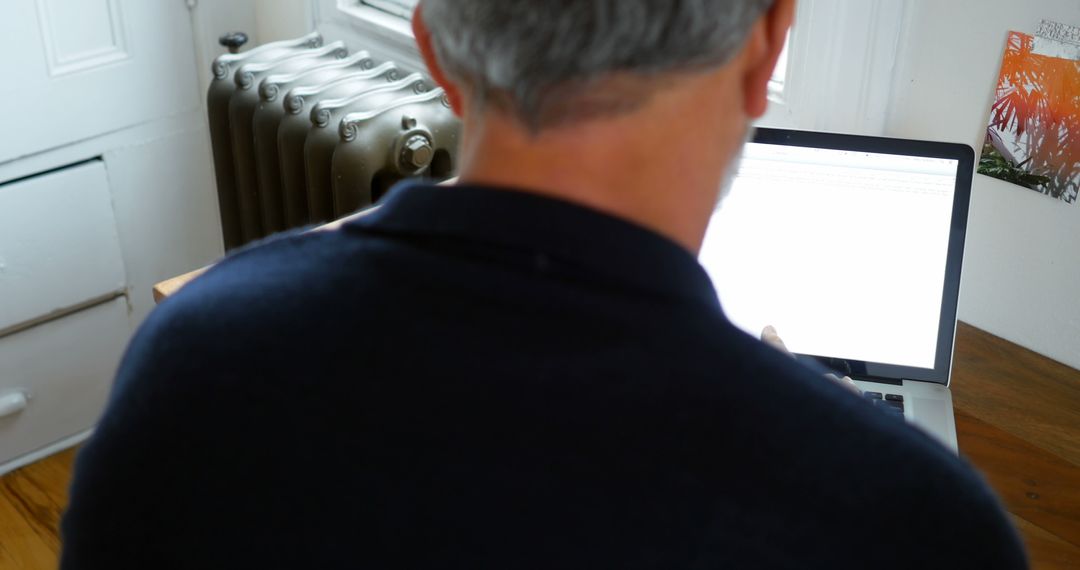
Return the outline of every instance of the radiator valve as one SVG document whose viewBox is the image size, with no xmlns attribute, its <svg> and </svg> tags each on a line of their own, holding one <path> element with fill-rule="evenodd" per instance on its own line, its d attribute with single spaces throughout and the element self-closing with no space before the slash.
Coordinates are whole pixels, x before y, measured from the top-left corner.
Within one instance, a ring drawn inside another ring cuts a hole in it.
<svg viewBox="0 0 1080 570">
<path fill-rule="evenodd" d="M 409 138 L 403 146 L 401 157 L 401 170 L 404 172 L 415 172 L 424 169 L 430 165 L 434 157 L 434 149 L 432 141 L 426 136 L 421 134 L 417 134 Z"/>
<path fill-rule="evenodd" d="M 248 43 L 249 39 L 246 33 L 240 32 L 229 32 L 219 38 L 219 44 L 227 48 L 230 54 L 237 54 L 244 45 Z"/>
</svg>

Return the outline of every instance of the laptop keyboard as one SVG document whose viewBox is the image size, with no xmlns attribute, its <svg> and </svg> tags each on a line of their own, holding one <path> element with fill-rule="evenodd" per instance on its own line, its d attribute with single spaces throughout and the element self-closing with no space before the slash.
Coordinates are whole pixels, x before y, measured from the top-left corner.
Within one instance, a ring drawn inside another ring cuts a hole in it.
<svg viewBox="0 0 1080 570">
<path fill-rule="evenodd" d="M 904 418 L 904 399 L 902 395 L 892 394 L 884 394 L 880 392 L 872 392 L 868 391 L 863 393 L 864 398 L 868 400 L 877 408 L 889 414 L 899 418 Z"/>
</svg>

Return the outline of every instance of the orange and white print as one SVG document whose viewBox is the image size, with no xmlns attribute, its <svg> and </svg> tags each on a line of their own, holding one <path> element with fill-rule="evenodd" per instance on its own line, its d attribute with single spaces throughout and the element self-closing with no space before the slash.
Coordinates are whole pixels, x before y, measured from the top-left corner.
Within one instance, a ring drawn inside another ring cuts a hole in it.
<svg viewBox="0 0 1080 570">
<path fill-rule="evenodd" d="M 1069 203 L 1075 202 L 1080 194 L 1080 45 L 1017 32 L 1010 32 L 998 82 L 978 172 L 1016 184 Z"/>
</svg>

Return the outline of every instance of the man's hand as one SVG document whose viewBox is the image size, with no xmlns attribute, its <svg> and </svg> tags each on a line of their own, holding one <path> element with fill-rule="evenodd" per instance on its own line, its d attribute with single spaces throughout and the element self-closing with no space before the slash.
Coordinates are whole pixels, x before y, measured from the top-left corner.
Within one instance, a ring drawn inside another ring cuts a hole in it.
<svg viewBox="0 0 1080 570">
<path fill-rule="evenodd" d="M 761 334 L 761 340 L 785 354 L 794 357 L 780 337 L 774 327 L 770 325 L 764 328 Z M 857 394 L 861 396 L 862 392 L 855 384 L 851 378 L 846 376 L 841 378 L 836 375 L 828 372 L 825 377 L 853 391 Z"/>
<path fill-rule="evenodd" d="M 771 325 L 764 328 L 761 334 L 761 340 L 787 355 L 791 356 L 791 353 L 784 342 L 779 336 L 775 328 Z"/>
</svg>

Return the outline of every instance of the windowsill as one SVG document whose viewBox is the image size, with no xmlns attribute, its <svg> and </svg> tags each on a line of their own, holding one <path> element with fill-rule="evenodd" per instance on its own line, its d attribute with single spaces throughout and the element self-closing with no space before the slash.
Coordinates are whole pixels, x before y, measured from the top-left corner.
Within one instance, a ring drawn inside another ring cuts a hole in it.
<svg viewBox="0 0 1080 570">
<path fill-rule="evenodd" d="M 784 83 L 779 81 L 771 80 L 768 85 L 768 98 L 771 103 L 779 104 L 781 105 L 785 104 L 784 93 Z"/>
<path fill-rule="evenodd" d="M 424 66 L 417 49 L 409 20 L 360 3 L 355 0 L 329 0 L 327 8 L 323 10 L 323 22 L 353 32 L 352 37 L 364 38 L 360 42 L 349 41 L 350 48 L 367 50 L 377 58 L 391 60 L 412 71 L 422 71 Z"/>
<path fill-rule="evenodd" d="M 792 59 L 788 61 L 783 81 L 771 80 L 769 88 L 770 109 L 758 124 L 777 127 L 871 134 L 883 134 L 890 97 L 894 64 L 910 0 L 872 0 L 868 2 L 840 3 L 829 0 L 807 0 L 799 4 L 799 26 L 794 29 L 790 38 Z M 363 4 L 358 0 L 316 0 L 315 5 L 319 14 L 318 27 L 328 33 L 328 39 L 344 39 L 351 48 L 368 50 L 374 58 L 396 62 L 405 72 L 427 71 L 417 51 L 409 20 Z"/>
<path fill-rule="evenodd" d="M 336 0 L 336 14 L 332 17 L 340 22 L 347 22 L 349 26 L 365 36 L 376 39 L 368 45 L 357 46 L 362 49 L 375 50 L 383 48 L 400 58 L 399 63 L 422 69 L 422 63 L 417 52 L 410 22 L 403 18 L 360 3 L 355 0 Z M 772 80 L 769 85 L 769 100 L 776 104 L 784 104 L 784 82 Z M 405 58 L 400 57 L 404 52 Z"/>
<path fill-rule="evenodd" d="M 380 28 L 385 33 L 394 34 L 410 42 L 414 39 L 410 23 L 405 19 L 375 8 L 361 4 L 353 0 L 338 0 L 337 9 L 346 15 L 356 19 L 367 26 Z"/>
</svg>

